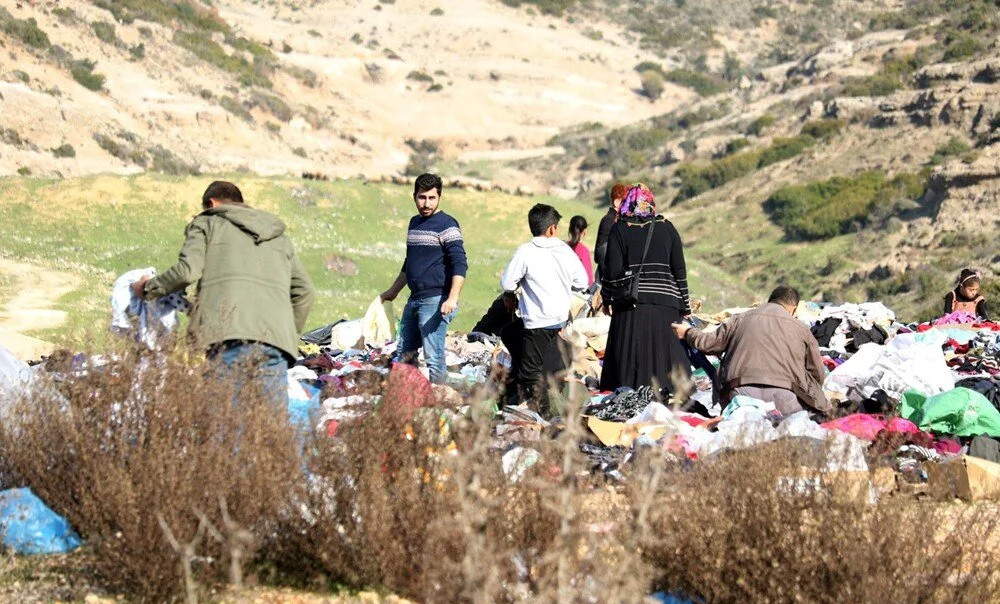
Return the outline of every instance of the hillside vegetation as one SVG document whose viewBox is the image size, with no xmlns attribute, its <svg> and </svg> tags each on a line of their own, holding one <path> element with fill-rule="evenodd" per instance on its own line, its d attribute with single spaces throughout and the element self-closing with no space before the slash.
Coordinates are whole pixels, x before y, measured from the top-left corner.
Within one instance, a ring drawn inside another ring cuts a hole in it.
<svg viewBox="0 0 1000 604">
<path fill-rule="evenodd" d="M 147 175 L 126 178 L 107 176 L 62 180 L 0 179 L 0 216 L 5 226 L 5 255 L 81 276 L 79 287 L 58 301 L 56 308 L 69 311 L 66 326 L 31 334 L 45 338 L 90 337 L 106 329 L 110 311 L 108 299 L 114 278 L 127 270 L 149 266 L 164 270 L 174 262 L 183 239 L 183 227 L 200 209 L 200 197 L 209 177 L 172 177 Z M 288 232 L 320 294 L 308 323 L 315 327 L 344 318 L 359 318 L 375 296 L 386 288 L 398 274 L 405 252 L 405 230 L 414 210 L 407 187 L 368 184 L 360 181 L 311 182 L 230 175 L 242 187 L 248 204 L 277 213 L 288 224 Z M 527 211 L 536 200 L 553 202 L 563 215 L 563 229 L 574 214 L 583 214 L 594 226 L 587 244 L 591 245 L 602 212 L 586 202 L 524 198 L 501 194 L 445 190 L 442 207 L 457 218 L 462 226 L 470 262 L 469 277 L 454 328 L 468 331 L 499 293 L 499 275 L 517 246 L 528 240 Z M 692 288 L 707 293 L 712 306 L 735 302 L 744 293 L 728 288 L 726 279 L 713 268 L 695 263 L 692 267 Z M 16 282 L 5 288 L 0 280 L 0 306 L 15 293 Z M 394 304 L 401 311 L 405 295 Z"/>
<path fill-rule="evenodd" d="M 1000 107 L 995 100 L 1000 88 L 1000 19 L 996 1 L 973 0 L 945 3 L 918 0 L 855 14 L 846 31 L 822 27 L 816 39 L 787 45 L 788 55 L 771 67 L 763 54 L 744 64 L 745 80 L 671 112 L 615 129 L 596 122 L 565 131 L 548 142 L 567 151 L 547 159 L 547 171 L 556 178 L 567 170 L 577 170 L 577 180 L 598 185 L 585 195 L 597 200 L 610 180 L 645 181 L 656 191 L 689 242 L 689 254 L 720 267 L 758 292 L 782 281 L 793 282 L 815 299 L 861 301 L 881 298 L 909 319 L 930 319 L 940 311 L 940 301 L 963 266 L 986 269 L 988 284 L 1000 265 L 994 250 L 984 243 L 1000 234 L 994 211 L 1000 174 L 996 167 L 1000 149 Z M 646 62 L 635 67 L 648 73 L 668 73 L 658 62 Z M 724 80 L 724 66 L 717 65 L 710 75 Z M 835 2 L 826 4 L 834 12 L 849 5 Z M 779 11 L 778 23 L 795 15 Z M 592 8 L 598 3 L 582 3 L 573 10 Z"/>
<path fill-rule="evenodd" d="M 612 100 L 604 91 L 628 81 L 638 89 L 641 79 L 631 68 L 636 56 L 653 59 L 655 55 L 609 32 L 609 40 L 595 40 L 585 25 L 547 16 L 532 17 L 492 0 L 472 0 L 444 8 L 428 0 L 408 2 L 185 0 L 63 0 L 57 3 L 19 2 L 0 6 L 0 47 L 9 60 L 0 67 L 0 111 L 5 116 L 0 144 L 0 175 L 75 176 L 106 172 L 129 174 L 149 170 L 173 174 L 243 171 L 259 174 L 299 175 L 305 172 L 344 177 L 391 175 L 405 171 L 414 145 L 427 141 L 446 159 L 455 160 L 468 153 L 503 153 L 538 147 L 559 130 L 595 115 L 616 126 L 671 109 L 690 93 L 675 85 L 655 104 L 637 92 Z M 533 177 L 521 174 L 514 186 L 535 184 Z M 68 145 L 75 155 L 51 152 Z"/>
<path fill-rule="evenodd" d="M 990 244 L 1000 232 L 995 217 L 1000 133 L 1000 20 L 995 0 L 872 2 L 835 0 L 704 3 L 663 0 L 627 4 L 600 0 L 477 0 L 450 8 L 422 2 L 378 4 L 220 1 L 213 4 L 132 0 L 121 3 L 65 3 L 56 8 L 21 7 L 0 13 L 0 42 L 24 60 L 0 82 L 4 108 L 17 108 L 0 131 L 0 173 L 28 176 L 116 172 L 394 173 L 436 170 L 485 190 L 500 186 L 525 197 L 467 193 L 488 204 L 526 208 L 533 192 L 580 200 L 566 203 L 595 218 L 608 187 L 615 180 L 647 182 L 685 239 L 689 256 L 708 286 L 694 293 L 714 308 L 758 296 L 779 281 L 790 281 L 816 300 L 883 299 L 911 318 L 929 318 L 960 268 L 1000 269 Z M 324 286 L 337 313 L 357 313 L 367 302 L 367 270 Z M 366 190 L 361 182 L 320 184 L 279 178 L 275 190 L 341 191 Z M 511 218 L 496 250 L 493 272 L 519 238 L 520 226 Z M 399 239 L 385 228 L 365 235 L 374 246 L 400 246 Z M 392 272 L 392 262 L 374 253 L 374 272 Z M 38 187 L 47 195 L 58 187 L 9 181 L 15 189 Z M 178 214 L 162 233 L 177 233 L 186 216 Z M 72 129 L 45 119 L 61 110 Z M 490 300 L 491 290 L 473 294 L 476 306 Z M 168 242 L 159 258 L 168 259 L 178 241 Z M 203 183 L 208 179 L 183 177 L 173 183 Z M 360 299 L 345 303 L 343 291 L 357 292 Z M 330 28 L 334 14 L 349 26 Z M 483 236 L 499 243 L 500 229 Z"/>
</svg>

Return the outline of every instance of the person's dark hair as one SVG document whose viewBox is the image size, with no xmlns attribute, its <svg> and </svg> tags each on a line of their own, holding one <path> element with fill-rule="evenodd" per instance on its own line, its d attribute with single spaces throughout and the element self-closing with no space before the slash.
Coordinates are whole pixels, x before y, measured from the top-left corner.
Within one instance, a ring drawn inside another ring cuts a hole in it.
<svg viewBox="0 0 1000 604">
<path fill-rule="evenodd" d="M 538 237 L 544 235 L 548 228 L 560 221 L 561 216 L 555 208 L 549 205 L 543 204 L 537 204 L 529 210 L 528 218 L 529 226 L 532 236 Z"/>
<path fill-rule="evenodd" d="M 420 193 L 428 191 L 432 189 L 436 189 L 439 197 L 441 196 L 443 185 L 442 180 L 437 174 L 425 173 L 417 177 L 414 183 L 414 190 L 413 194 L 414 198 Z"/>
<path fill-rule="evenodd" d="M 962 270 L 957 281 L 957 287 L 977 285 L 981 285 L 982 275 L 980 271 L 968 268 Z"/>
<path fill-rule="evenodd" d="M 789 286 L 784 285 L 780 285 L 773 290 L 768 300 L 768 303 L 776 303 L 785 306 L 795 307 L 799 304 L 800 298 L 799 292 L 795 289 Z"/>
<path fill-rule="evenodd" d="M 588 228 L 588 224 L 586 218 L 582 216 L 577 215 L 572 217 L 569 223 L 569 232 L 570 238 L 567 242 L 569 246 L 575 248 L 576 245 L 580 243 L 584 231 Z"/>
<path fill-rule="evenodd" d="M 202 200 L 203 208 L 210 208 L 212 199 L 226 203 L 244 203 L 240 189 L 235 184 L 224 181 L 213 181 L 204 192 Z"/>
</svg>

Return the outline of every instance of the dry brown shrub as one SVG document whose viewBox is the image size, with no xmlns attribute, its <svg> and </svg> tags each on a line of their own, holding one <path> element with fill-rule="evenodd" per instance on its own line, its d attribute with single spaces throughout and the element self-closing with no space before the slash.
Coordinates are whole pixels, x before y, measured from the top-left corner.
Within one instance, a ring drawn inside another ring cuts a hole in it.
<svg viewBox="0 0 1000 604">
<path fill-rule="evenodd" d="M 474 412 L 466 416 L 435 407 L 422 407 L 411 417 L 387 399 L 363 420 L 342 424 L 335 439 L 319 433 L 307 436 L 303 450 L 285 415 L 250 391 L 234 407 L 232 385 L 179 358 L 128 353 L 108 366 L 52 384 L 37 384 L 30 399 L 14 402 L 0 426 L 0 456 L 5 474 L 28 486 L 79 529 L 92 549 L 105 586 L 145 601 L 176 599 L 185 591 L 184 570 L 157 519 L 161 515 L 179 550 L 201 533 L 188 559 L 193 581 L 202 590 L 233 580 L 246 566 L 228 541 L 245 529 L 253 538 L 257 554 L 248 568 L 262 580 L 379 589 L 427 602 L 635 602 L 657 588 L 704 602 L 996 602 L 1000 593 L 994 558 L 998 512 L 995 507 L 934 504 L 884 496 L 872 505 L 865 491 L 835 490 L 818 471 L 839 453 L 807 439 L 790 439 L 692 462 L 668 460 L 658 449 L 639 449 L 624 486 L 605 483 L 580 452 L 580 444 L 592 438 L 583 426 L 577 396 L 550 395 L 565 421 L 524 446 L 540 454 L 518 479 L 505 475 L 490 413 L 476 413 L 484 401 L 471 401 Z M 225 500 L 233 521 L 226 524 L 219 502 Z"/>
<path fill-rule="evenodd" d="M 238 372 L 247 380 L 235 405 L 233 380 L 218 378 L 216 366 L 183 362 L 181 355 L 160 355 L 126 350 L 105 366 L 36 382 L 29 396 L 12 402 L 0 427 L 0 456 L 7 481 L 29 486 L 55 510 L 65 515 L 95 553 L 97 569 L 104 585 L 144 601 L 159 602 L 175 598 L 184 588 L 181 556 L 169 545 L 167 531 L 181 544 L 193 543 L 189 587 L 218 585 L 243 568 L 241 552 L 274 538 L 274 527 L 287 510 L 301 477 L 296 441 L 284 407 L 276 410 L 255 385 L 249 371 Z"/>
<path fill-rule="evenodd" d="M 974 506 L 938 504 L 885 495 L 872 505 L 868 489 L 854 489 L 850 476 L 823 474 L 818 468 L 842 453 L 835 447 L 803 439 L 789 439 L 747 450 L 722 454 L 692 466 L 651 464 L 649 470 L 659 475 L 660 489 L 643 543 L 647 560 L 656 567 L 656 588 L 702 598 L 707 602 L 819 602 L 994 602 L 1000 594 L 1000 582 L 994 570 L 996 559 L 987 543 L 994 543 L 1000 514 Z M 632 485 L 633 499 L 645 495 L 648 486 L 638 481 Z"/>
<path fill-rule="evenodd" d="M 299 556 L 284 560 L 286 570 L 309 568 L 324 573 L 331 581 L 356 587 L 373 586 L 426 602 L 600 601 L 610 594 L 622 594 L 625 601 L 635 601 L 644 595 L 650 574 L 631 569 L 623 574 L 618 563 L 641 563 L 636 553 L 610 541 L 600 525 L 609 507 L 593 501 L 604 493 L 594 489 L 578 449 L 582 433 L 575 408 L 570 404 L 566 429 L 554 440 L 531 444 L 540 451 L 540 459 L 515 482 L 503 474 L 500 451 L 491 448 L 491 422 L 455 418 L 449 428 L 437 409 L 420 409 L 412 420 L 381 410 L 345 429 L 333 440 L 322 437 L 312 444 L 308 466 L 314 477 L 304 522 L 286 535 L 296 535 L 297 543 L 283 552 Z M 314 563 L 304 564 L 303 553 Z"/>
</svg>

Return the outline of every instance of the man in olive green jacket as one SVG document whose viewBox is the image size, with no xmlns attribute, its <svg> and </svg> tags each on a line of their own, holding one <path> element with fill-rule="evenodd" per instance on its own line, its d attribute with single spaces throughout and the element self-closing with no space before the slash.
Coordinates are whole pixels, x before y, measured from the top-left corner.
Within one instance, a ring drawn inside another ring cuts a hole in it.
<svg viewBox="0 0 1000 604">
<path fill-rule="evenodd" d="M 245 206 L 240 190 L 232 183 L 216 181 L 203 194 L 203 211 L 186 227 L 186 239 L 175 265 L 152 279 L 144 278 L 132 286 L 135 295 L 149 299 L 180 291 L 197 281 L 197 299 L 191 316 L 190 330 L 198 346 L 206 346 L 210 358 L 217 358 L 227 365 L 252 362 L 270 377 L 283 379 L 288 365 L 297 355 L 298 335 L 303 329 L 315 296 L 313 286 L 285 233 L 285 224 L 272 214 Z"/>
</svg>

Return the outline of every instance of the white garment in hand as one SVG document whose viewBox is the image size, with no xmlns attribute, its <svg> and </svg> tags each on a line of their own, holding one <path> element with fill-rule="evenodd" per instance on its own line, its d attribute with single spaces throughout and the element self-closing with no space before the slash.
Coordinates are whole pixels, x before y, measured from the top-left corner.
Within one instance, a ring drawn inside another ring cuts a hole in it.
<svg viewBox="0 0 1000 604">
<path fill-rule="evenodd" d="M 190 309 L 190 303 L 178 292 L 149 301 L 133 296 L 132 285 L 145 276 L 154 277 L 157 273 L 153 267 L 144 269 L 138 269 L 127 272 L 119 277 L 113 285 L 111 297 L 112 316 L 111 331 L 120 335 L 134 335 L 135 339 L 153 348 L 161 336 L 174 330 L 178 324 L 177 309 L 186 312 Z"/>
</svg>

